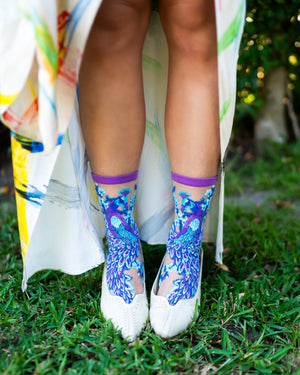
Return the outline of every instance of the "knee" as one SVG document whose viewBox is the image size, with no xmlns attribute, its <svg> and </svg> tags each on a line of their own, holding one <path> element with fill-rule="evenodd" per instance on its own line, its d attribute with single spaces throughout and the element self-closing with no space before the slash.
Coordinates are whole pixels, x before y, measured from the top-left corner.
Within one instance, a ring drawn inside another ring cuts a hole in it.
<svg viewBox="0 0 300 375">
<path fill-rule="evenodd" d="M 143 44 L 151 13 L 151 8 L 148 1 L 142 0 L 104 0 L 97 14 L 93 24 L 89 38 L 89 41 L 92 45 L 96 54 L 98 52 L 102 54 L 117 52 L 124 50 L 142 49 Z"/>
<path fill-rule="evenodd" d="M 216 44 L 216 28 L 213 2 L 207 0 L 203 1 L 193 0 L 189 1 L 175 2 L 171 0 L 164 0 L 165 5 L 161 10 L 161 16 L 162 22 L 167 38 L 170 51 L 175 50 L 181 53 L 196 54 L 205 60 L 215 56 Z"/>
</svg>

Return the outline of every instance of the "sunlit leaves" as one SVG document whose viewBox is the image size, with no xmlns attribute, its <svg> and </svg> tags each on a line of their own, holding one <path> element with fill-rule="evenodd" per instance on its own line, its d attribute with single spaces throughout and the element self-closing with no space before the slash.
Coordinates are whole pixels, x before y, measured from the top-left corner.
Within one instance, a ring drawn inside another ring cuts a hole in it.
<svg viewBox="0 0 300 375">
<path fill-rule="evenodd" d="M 294 82 L 290 82 L 289 87 L 299 92 L 293 94 L 300 97 L 300 86 L 295 84 L 299 79 L 300 43 L 300 5 L 298 0 L 292 0 L 288 1 L 280 0 L 247 0 L 247 12 L 244 33 L 241 45 L 241 49 L 238 67 L 238 90 L 237 113 L 237 120 L 247 115 L 253 116 L 257 115 L 258 111 L 263 106 L 263 90 L 265 79 L 269 72 L 274 69 L 283 66 L 287 69 L 289 79 Z"/>
</svg>

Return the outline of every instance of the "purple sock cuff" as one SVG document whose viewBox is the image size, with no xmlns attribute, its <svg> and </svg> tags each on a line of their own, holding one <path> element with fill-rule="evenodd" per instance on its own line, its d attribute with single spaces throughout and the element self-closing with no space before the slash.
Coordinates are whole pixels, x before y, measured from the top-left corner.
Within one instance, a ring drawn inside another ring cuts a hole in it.
<svg viewBox="0 0 300 375">
<path fill-rule="evenodd" d="M 189 186 L 196 187 L 205 187 L 213 185 L 215 185 L 218 179 L 218 175 L 216 176 L 205 178 L 197 178 L 189 177 L 177 174 L 172 172 L 171 175 L 172 176 L 172 180 L 178 183 Z"/>
<path fill-rule="evenodd" d="M 128 174 L 115 176 L 103 176 L 92 173 L 92 177 L 95 183 L 111 185 L 117 184 L 121 184 L 131 182 L 136 180 L 138 176 L 138 171 Z"/>
</svg>

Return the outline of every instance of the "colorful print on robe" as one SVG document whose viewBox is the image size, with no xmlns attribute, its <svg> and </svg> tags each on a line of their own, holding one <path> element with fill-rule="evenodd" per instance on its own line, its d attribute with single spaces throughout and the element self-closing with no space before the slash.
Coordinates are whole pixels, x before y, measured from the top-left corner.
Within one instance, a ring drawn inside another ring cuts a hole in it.
<svg viewBox="0 0 300 375">
<path fill-rule="evenodd" d="M 75 93 L 80 65 L 86 41 L 101 0 L 35 1 L 0 0 L 0 30 L 1 40 L 0 69 L 0 120 L 13 131 L 36 142 L 24 147 L 13 137 L 12 147 L 15 181 L 18 188 L 17 197 L 18 220 L 24 268 L 22 289 L 26 289 L 28 279 L 37 272 L 46 269 L 57 269 L 70 274 L 80 274 L 104 262 L 105 254 L 102 239 L 105 235 L 105 222 L 99 209 L 98 199 L 90 173 L 90 169 L 81 132 L 78 105 Z M 141 239 L 150 244 L 166 243 L 173 220 L 172 182 L 170 176 L 170 167 L 165 143 L 164 118 L 168 71 L 168 48 L 158 12 L 153 11 L 144 45 L 142 61 L 146 111 L 146 135 L 139 170 L 139 176 L 134 218 L 139 228 Z M 214 0 L 218 43 L 218 75 L 221 154 L 222 162 L 230 137 L 235 104 L 236 80 L 236 68 L 239 45 L 243 29 L 246 0 Z M 220 169 L 219 178 L 203 230 L 203 241 L 216 242 L 216 261 L 222 263 L 223 237 L 224 171 Z M 64 135 L 64 140 L 59 147 L 57 140 Z M 39 199 L 34 198 L 40 192 Z"/>
</svg>

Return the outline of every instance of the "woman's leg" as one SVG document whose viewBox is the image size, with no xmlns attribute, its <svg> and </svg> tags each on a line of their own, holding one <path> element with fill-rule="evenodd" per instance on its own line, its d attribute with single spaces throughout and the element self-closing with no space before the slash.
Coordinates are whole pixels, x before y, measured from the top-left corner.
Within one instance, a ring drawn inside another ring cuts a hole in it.
<svg viewBox="0 0 300 375">
<path fill-rule="evenodd" d="M 218 97 L 217 45 L 214 1 L 200 0 L 160 0 L 160 14 L 163 27 L 167 38 L 169 50 L 169 74 L 165 121 L 167 146 L 173 175 L 175 208 L 175 220 L 168 239 L 166 255 L 158 295 L 167 296 L 170 304 L 175 304 L 181 298 L 192 298 L 197 285 L 190 285 L 192 278 L 187 272 L 194 272 L 194 283 L 197 283 L 199 271 L 199 253 L 202 242 L 203 223 L 205 219 L 213 189 L 208 189 L 215 184 L 216 179 L 202 180 L 206 178 L 216 176 L 220 159 Z M 184 295 L 176 295 L 186 277 L 186 287 L 190 291 Z M 174 256 L 179 245 L 182 256 L 189 260 L 184 264 Z M 191 270 L 188 266 L 195 261 L 195 269 Z M 185 248 L 184 243 L 191 249 Z M 191 181 L 189 177 L 196 179 Z M 194 246 L 190 245 L 194 240 Z"/>
<path fill-rule="evenodd" d="M 138 168 L 145 132 L 145 110 L 142 79 L 141 57 L 143 44 L 151 13 L 151 2 L 147 0 L 103 0 L 91 30 L 85 50 L 79 77 L 80 114 L 83 134 L 92 171 L 97 174 L 109 176 L 119 175 L 134 172 Z"/>
<path fill-rule="evenodd" d="M 218 97 L 217 46 L 214 1 L 200 0 L 160 0 L 160 11 L 161 19 L 168 42 L 169 52 L 169 74 L 165 121 L 167 144 L 172 171 L 179 174 L 183 174 L 192 177 L 203 177 L 212 176 L 217 173 L 220 157 Z"/>
<path fill-rule="evenodd" d="M 145 129 L 145 109 L 142 78 L 142 48 L 151 13 L 151 0 L 104 0 L 97 14 L 86 45 L 79 77 L 79 102 L 81 123 L 88 156 L 96 184 L 96 188 L 106 223 L 106 231 L 109 247 L 107 259 L 107 280 L 111 294 L 118 295 L 122 297 L 126 303 L 131 303 L 135 295 L 143 292 L 143 281 L 142 272 L 143 264 L 140 247 L 138 231 L 132 217 L 136 177 L 133 172 L 137 171 L 143 144 Z M 131 174 L 130 178 L 123 178 L 126 174 Z M 105 177 L 113 177 L 108 181 Z M 123 259 L 127 257 L 124 265 Z"/>
<path fill-rule="evenodd" d="M 79 102 L 82 130 L 100 204 L 105 219 L 108 250 L 102 286 L 101 309 L 105 318 L 112 320 L 113 324 L 121 330 L 124 337 L 134 341 L 146 322 L 148 310 L 144 284 L 143 257 L 141 252 L 139 232 L 133 218 L 137 173 L 145 132 L 145 109 L 142 78 L 142 48 L 151 13 L 151 0 L 103 0 L 91 30 L 85 50 L 79 77 Z"/>
</svg>

